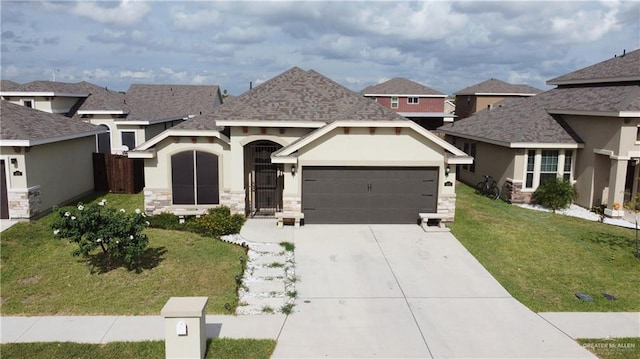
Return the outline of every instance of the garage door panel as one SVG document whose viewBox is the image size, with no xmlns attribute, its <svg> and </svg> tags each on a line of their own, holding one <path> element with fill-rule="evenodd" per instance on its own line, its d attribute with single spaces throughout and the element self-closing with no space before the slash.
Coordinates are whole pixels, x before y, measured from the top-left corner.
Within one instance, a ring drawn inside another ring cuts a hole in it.
<svg viewBox="0 0 640 359">
<path fill-rule="evenodd" d="M 436 212 L 437 198 L 437 185 L 438 167 L 409 168 L 395 167 L 304 167 L 302 173 L 303 177 L 302 200 L 306 223 L 416 223 L 420 212 Z"/>
</svg>

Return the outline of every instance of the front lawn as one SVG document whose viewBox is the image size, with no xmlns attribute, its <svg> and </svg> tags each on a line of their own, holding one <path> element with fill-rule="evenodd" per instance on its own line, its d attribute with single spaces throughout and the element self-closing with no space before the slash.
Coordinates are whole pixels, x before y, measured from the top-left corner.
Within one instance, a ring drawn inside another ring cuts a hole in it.
<svg viewBox="0 0 640 359">
<path fill-rule="evenodd" d="M 634 257 L 635 245 L 635 234 L 633 230 L 572 217 L 525 209 L 478 195 L 468 186 L 458 182 L 457 193 L 457 207 L 455 220 L 451 227 L 452 233 L 513 296 L 534 311 L 578 311 L 582 312 L 605 311 L 640 311 L 640 261 Z M 584 293 L 593 297 L 594 302 L 583 302 L 575 297 L 575 293 Z M 601 293 L 608 293 L 619 299 L 615 301 L 606 300 Z"/>
<path fill-rule="evenodd" d="M 214 239 L 187 232 L 170 231 L 147 228 L 145 231 L 149 238 L 149 243 L 140 273 L 119 268 L 104 272 L 99 266 L 91 266 L 83 257 L 73 257 L 71 253 L 75 245 L 65 240 L 55 240 L 51 227 L 55 214 L 51 214 L 39 220 L 28 223 L 20 223 L 2 233 L 0 242 L 1 308 L 3 315 L 159 315 L 161 309 L 171 296 L 209 296 L 207 313 L 229 314 L 224 303 L 229 303 L 233 309 L 237 304 L 237 292 L 235 276 L 242 273 L 243 267 L 240 258 L 247 258 L 243 248 Z M 131 211 L 142 207 L 142 195 L 111 195 L 106 195 L 107 205 Z"/>
<path fill-rule="evenodd" d="M 165 358 L 165 343 L 161 341 L 149 341 L 145 342 L 117 342 L 105 344 L 55 343 L 17 343 L 0 345 L 1 358 L 12 358 L 29 359 L 52 358 L 63 359 L 67 358 L 106 359 L 125 359 L 129 358 L 142 359 L 148 359 Z M 275 348 L 276 342 L 272 340 L 240 339 L 215 339 L 207 341 L 206 358 L 235 358 L 264 359 L 269 358 Z"/>
</svg>

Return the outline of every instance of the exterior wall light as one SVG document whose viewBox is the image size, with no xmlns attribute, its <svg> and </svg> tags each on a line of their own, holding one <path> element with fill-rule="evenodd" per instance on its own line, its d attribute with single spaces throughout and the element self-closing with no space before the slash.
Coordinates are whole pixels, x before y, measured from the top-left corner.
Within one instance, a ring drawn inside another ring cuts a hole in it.
<svg viewBox="0 0 640 359">
<path fill-rule="evenodd" d="M 291 167 L 291 172 L 292 176 L 295 176 L 296 172 L 296 167 L 297 166 L 293 165 Z"/>
<path fill-rule="evenodd" d="M 445 176 L 448 177 L 450 173 L 450 167 L 448 164 L 447 167 L 445 169 Z"/>
</svg>

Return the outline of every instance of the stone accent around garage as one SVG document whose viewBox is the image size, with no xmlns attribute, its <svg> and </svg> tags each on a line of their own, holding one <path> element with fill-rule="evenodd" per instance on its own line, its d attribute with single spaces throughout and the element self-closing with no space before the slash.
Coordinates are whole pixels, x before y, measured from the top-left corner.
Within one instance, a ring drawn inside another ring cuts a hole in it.
<svg viewBox="0 0 640 359">
<path fill-rule="evenodd" d="M 437 213 L 446 215 L 442 220 L 442 222 L 453 222 L 455 217 L 456 195 L 452 194 L 445 195 L 441 194 L 438 196 Z"/>
<path fill-rule="evenodd" d="M 299 213 L 302 211 L 301 200 L 301 195 L 299 194 L 283 194 L 283 212 L 288 212 Z"/>
<path fill-rule="evenodd" d="M 172 205 L 172 194 L 171 190 L 167 189 L 153 189 L 145 188 L 144 193 L 145 213 L 148 215 L 154 215 L 159 214 L 165 212 L 169 212 Z"/>
<path fill-rule="evenodd" d="M 42 211 L 42 203 L 40 186 L 35 186 L 30 188 L 22 190 L 17 189 L 13 189 L 7 192 L 7 199 L 10 217 L 12 219 L 29 219 L 36 215 Z"/>
</svg>

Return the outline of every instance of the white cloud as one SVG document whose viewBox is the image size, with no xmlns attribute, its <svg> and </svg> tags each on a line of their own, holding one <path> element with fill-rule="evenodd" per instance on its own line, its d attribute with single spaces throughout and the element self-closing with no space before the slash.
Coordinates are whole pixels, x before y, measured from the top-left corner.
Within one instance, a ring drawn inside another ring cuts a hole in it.
<svg viewBox="0 0 640 359">
<path fill-rule="evenodd" d="M 235 26 L 230 29 L 226 31 L 219 33 L 214 36 L 214 41 L 221 43 L 235 43 L 246 44 L 257 43 L 261 42 L 265 40 L 269 31 L 263 27 L 254 26 L 242 27 Z"/>
<path fill-rule="evenodd" d="M 101 23 L 128 26 L 139 23 L 150 11 L 150 7 L 147 2 L 139 1 L 122 0 L 116 7 L 104 7 L 101 3 L 80 1 L 76 5 L 71 11 L 74 15 L 82 16 Z"/>
<path fill-rule="evenodd" d="M 194 11 L 188 11 L 183 7 L 177 7 L 172 9 L 171 10 L 171 19 L 174 27 L 179 30 L 191 31 L 200 30 L 200 29 L 214 25 L 218 25 L 221 21 L 220 13 L 215 9 L 197 9 Z"/>
<path fill-rule="evenodd" d="M 177 72 L 170 68 L 164 67 L 159 68 L 161 69 L 161 70 L 164 74 L 168 75 L 169 79 L 173 81 L 179 81 L 184 82 L 187 78 L 187 73 L 188 72 L 184 71 Z"/>
<path fill-rule="evenodd" d="M 137 71 L 126 70 L 124 71 L 120 71 L 119 76 L 121 78 L 127 78 L 137 80 L 150 80 L 154 78 L 155 76 L 153 71 L 151 70 Z"/>
<path fill-rule="evenodd" d="M 609 8 L 607 12 L 601 9 L 590 11 L 579 11 L 567 17 L 556 16 L 551 19 L 551 30 L 556 33 L 563 36 L 559 36 L 560 42 L 592 42 L 598 40 L 608 33 L 620 29 L 617 19 L 618 15 L 618 4 L 614 2 L 604 2 Z"/>
</svg>

